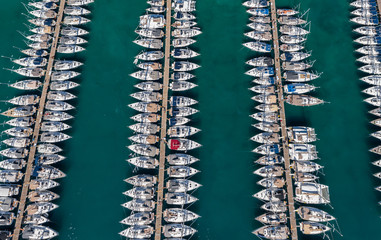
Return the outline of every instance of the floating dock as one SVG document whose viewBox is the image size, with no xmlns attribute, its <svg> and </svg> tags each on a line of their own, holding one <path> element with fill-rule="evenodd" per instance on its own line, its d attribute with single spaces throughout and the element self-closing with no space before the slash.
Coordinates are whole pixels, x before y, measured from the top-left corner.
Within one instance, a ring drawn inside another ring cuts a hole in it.
<svg viewBox="0 0 381 240">
<path fill-rule="evenodd" d="M 35 155 L 37 146 L 38 138 L 40 134 L 40 128 L 48 90 L 50 84 L 51 74 L 52 70 L 58 43 L 61 26 L 66 0 L 60 0 L 59 8 L 57 18 L 57 22 L 55 28 L 54 36 L 51 49 L 50 48 L 49 58 L 42 90 L 38 109 L 36 117 L 35 125 L 28 158 L 24 181 L 20 198 L 18 212 L 13 233 L 12 240 L 18 240 L 20 235 L 21 227 L 23 220 L 26 203 L 30 182 L 30 180 L 34 164 Z"/>
<path fill-rule="evenodd" d="M 298 238 L 295 209 L 294 202 L 293 184 L 291 176 L 290 163 L 290 157 L 288 149 L 288 141 L 285 111 L 284 106 L 284 99 L 280 60 L 279 41 L 277 22 L 277 13 L 275 0 L 270 0 L 271 14 L 272 27 L 273 35 L 273 43 L 275 63 L 275 72 L 276 76 L 279 110 L 281 130 L 282 139 L 283 155 L 285 161 L 284 166 L 286 178 L 287 192 L 288 201 L 289 219 L 290 223 L 291 237 L 293 240 L 297 240 Z"/>
<path fill-rule="evenodd" d="M 155 235 L 154 238 L 156 240 L 160 240 L 161 236 L 163 209 L 163 199 L 164 192 L 165 172 L 166 150 L 166 141 L 165 141 L 167 133 L 167 118 L 168 110 L 167 112 L 168 100 L 169 74 L 170 68 L 170 59 L 171 37 L 171 22 L 172 18 L 171 13 L 171 0 L 166 0 L 166 22 L 164 52 L 164 69 L 163 78 L 162 101 L 161 121 L 160 144 L 159 162 L 158 183 L 156 209 Z"/>
</svg>

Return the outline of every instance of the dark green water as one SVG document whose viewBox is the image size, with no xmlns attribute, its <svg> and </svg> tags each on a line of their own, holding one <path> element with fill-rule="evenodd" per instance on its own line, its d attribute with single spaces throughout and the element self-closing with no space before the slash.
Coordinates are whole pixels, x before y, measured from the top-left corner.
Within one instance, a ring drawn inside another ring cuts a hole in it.
<svg viewBox="0 0 381 240">
<path fill-rule="evenodd" d="M 132 133 L 125 127 L 132 123 L 128 118 L 134 114 L 125 106 L 133 101 L 128 95 L 134 91 L 132 86 L 136 81 L 128 76 L 134 69 L 132 61 L 140 48 L 131 42 L 136 38 L 134 31 L 139 17 L 147 6 L 145 2 L 140 0 L 119 1 L 115 0 L 98 0 L 92 6 L 89 42 L 86 52 L 78 57 L 84 58 L 86 64 L 81 70 L 80 87 L 74 92 L 78 94 L 77 109 L 72 113 L 76 116 L 71 133 L 73 138 L 64 145 L 66 160 L 60 167 L 67 173 L 67 177 L 60 181 L 62 187 L 57 190 L 61 195 L 60 208 L 52 213 L 52 227 L 60 231 L 60 239 L 119 239 L 118 233 L 125 227 L 118 223 L 126 214 L 120 204 L 128 200 L 121 193 L 129 187 L 122 180 L 131 175 L 132 169 L 125 161 L 129 153 L 124 146 L 129 144 L 127 137 Z M 197 140 L 204 145 L 198 152 L 201 161 L 197 166 L 202 172 L 193 179 L 204 185 L 195 195 L 201 200 L 192 208 L 203 217 L 192 226 L 199 230 L 198 239 L 249 239 L 254 237 L 250 232 L 261 225 L 253 220 L 261 203 L 250 196 L 261 189 L 254 183 L 260 179 L 252 175 L 254 155 L 250 152 L 256 145 L 248 139 L 255 133 L 250 124 L 255 123 L 247 116 L 254 112 L 251 92 L 247 88 L 251 86 L 250 79 L 243 74 L 247 70 L 243 64 L 251 55 L 250 51 L 242 47 L 248 16 L 240 1 L 226 0 L 198 1 L 198 22 L 203 31 L 196 46 L 201 54 L 199 61 L 203 67 L 196 72 L 198 88 L 193 91 L 199 101 L 198 126 L 203 130 Z M 313 51 L 313 58 L 317 60 L 314 69 L 325 73 L 314 84 L 321 87 L 316 95 L 331 103 L 311 108 L 287 107 L 288 124 L 306 124 L 315 127 L 319 140 L 317 144 L 321 159 L 319 163 L 325 166 L 325 174 L 321 182 L 329 185 L 334 209 L 328 211 L 337 217 L 345 240 L 372 239 L 381 239 L 379 228 L 381 211 L 377 203 L 381 196 L 372 189 L 379 184 L 371 175 L 378 170 L 369 164 L 376 158 L 368 153 L 368 148 L 376 144 L 367 137 L 372 129 L 367 123 L 372 117 L 366 114 L 369 109 L 361 100 L 366 96 L 359 93 L 365 86 L 358 81 L 359 74 L 356 69 L 352 31 L 352 25 L 348 22 L 350 9 L 346 0 L 333 1 L 327 0 L 316 1 L 304 0 L 301 6 L 303 10 L 311 8 L 309 15 L 312 25 L 307 48 Z M 27 21 L 20 13 L 24 11 L 19 1 L 3 1 L 3 6 L 0 10 L 0 27 L 2 32 L 0 40 L 0 54 L 8 56 L 21 56 L 12 46 L 24 47 L 21 36 L 15 30 L 27 31 L 23 24 Z M 21 78 L 7 71 L 0 71 L 1 82 L 12 82 Z M 17 92 L 3 85 L 0 89 L 0 99 L 8 99 Z M 296 5 L 299 1 L 277 1 L 279 7 Z M 1 66 L 12 67 L 7 59 L 0 59 Z M 2 104 L 0 109 L 5 110 L 9 106 Z"/>
</svg>

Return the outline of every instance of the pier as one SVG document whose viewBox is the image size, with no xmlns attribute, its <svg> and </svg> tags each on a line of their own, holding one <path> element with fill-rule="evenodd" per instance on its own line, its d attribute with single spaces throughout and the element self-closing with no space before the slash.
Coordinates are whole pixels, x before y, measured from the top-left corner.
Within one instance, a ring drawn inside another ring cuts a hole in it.
<svg viewBox="0 0 381 240">
<path fill-rule="evenodd" d="M 35 155 L 39 136 L 41 123 L 43 115 L 46 99 L 51 77 L 51 73 L 53 66 L 60 32 L 61 24 L 63 18 L 63 14 L 66 0 L 60 0 L 54 35 L 51 49 L 50 50 L 47 68 L 46 70 L 44 82 L 37 113 L 35 123 L 34 130 L 30 147 L 26 170 L 24 177 L 24 182 L 22 188 L 16 220 L 13 234 L 12 239 L 17 240 L 19 239 L 27 198 L 31 176 L 34 164 Z"/>
<path fill-rule="evenodd" d="M 166 154 L 165 156 L 166 148 L 167 122 L 168 91 L 169 83 L 170 59 L 171 35 L 171 0 L 166 0 L 166 22 L 164 52 L 164 67 L 163 78 L 162 101 L 161 121 L 160 142 L 159 167 L 158 178 L 157 200 L 156 207 L 156 212 L 155 233 L 154 240 L 161 240 L 162 219 L 163 205 L 164 186 L 165 164 Z"/>
<path fill-rule="evenodd" d="M 275 63 L 276 77 L 276 82 L 278 95 L 280 122 L 281 127 L 282 143 L 283 153 L 285 161 L 285 170 L 287 190 L 288 204 L 289 216 L 291 235 L 292 240 L 297 240 L 298 238 L 296 219 L 294 203 L 293 183 L 292 181 L 290 167 L 290 159 L 288 147 L 288 139 L 286 125 L 286 119 L 284 106 L 283 87 L 282 80 L 280 59 L 278 30 L 277 21 L 277 14 L 276 9 L 275 0 L 270 0 L 271 6 L 271 16 L 273 36 L 273 43 Z"/>
</svg>

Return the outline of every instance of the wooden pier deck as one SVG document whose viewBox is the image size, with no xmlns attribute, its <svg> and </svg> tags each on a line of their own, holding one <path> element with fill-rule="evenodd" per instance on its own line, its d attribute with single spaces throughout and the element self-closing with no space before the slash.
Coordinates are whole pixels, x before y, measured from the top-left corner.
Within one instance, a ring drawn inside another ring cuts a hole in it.
<svg viewBox="0 0 381 240">
<path fill-rule="evenodd" d="M 49 55 L 48 63 L 47 67 L 38 109 L 36 117 L 34 131 L 28 158 L 26 170 L 24 177 L 24 182 L 22 188 L 19 204 L 18 211 L 12 238 L 14 240 L 18 240 L 20 235 L 21 227 L 24 215 L 31 176 L 34 164 L 35 155 L 38 141 L 41 123 L 47 95 L 47 90 L 48 92 L 51 77 L 51 73 L 56 52 L 63 15 L 66 0 L 61 0 L 59 6 L 56 25 L 51 49 Z"/>
<path fill-rule="evenodd" d="M 165 173 L 166 149 L 167 122 L 168 92 L 169 82 L 170 60 L 171 34 L 171 0 L 166 0 L 166 28 L 165 32 L 164 59 L 163 87 L 162 92 L 162 102 L 161 121 L 160 144 L 159 166 L 157 198 L 156 209 L 155 235 L 154 240 L 160 240 L 161 238 L 162 221 L 163 203 Z"/>
<path fill-rule="evenodd" d="M 290 161 L 288 145 L 288 140 L 286 126 L 286 120 L 284 104 L 283 86 L 282 81 L 280 59 L 279 41 L 277 21 L 277 16 L 276 9 L 275 0 L 270 0 L 271 6 L 271 16 L 273 36 L 273 44 L 275 61 L 276 79 L 278 94 L 278 99 L 280 111 L 280 123 L 281 127 L 282 143 L 283 153 L 285 161 L 285 169 L 287 192 L 288 202 L 289 216 L 291 235 L 292 240 L 298 240 L 298 234 L 296 220 L 294 203 L 293 182 L 291 177 L 290 166 Z"/>
</svg>

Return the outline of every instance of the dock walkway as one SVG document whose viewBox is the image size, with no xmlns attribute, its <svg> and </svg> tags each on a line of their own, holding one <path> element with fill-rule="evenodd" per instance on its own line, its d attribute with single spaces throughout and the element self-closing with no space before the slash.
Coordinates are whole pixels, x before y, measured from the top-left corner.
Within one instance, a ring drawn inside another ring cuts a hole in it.
<svg viewBox="0 0 381 240">
<path fill-rule="evenodd" d="M 157 198 L 156 211 L 155 234 L 154 240 L 160 240 L 161 238 L 162 221 L 164 186 L 165 165 L 166 149 L 167 121 L 168 92 L 169 82 L 170 60 L 171 34 L 171 0 L 166 0 L 166 20 L 165 41 L 164 68 L 163 79 L 162 102 L 161 120 L 160 145 L 159 165 L 158 182 Z"/>
<path fill-rule="evenodd" d="M 291 176 L 290 167 L 290 161 L 288 145 L 288 140 L 286 126 L 286 119 L 284 106 L 283 87 L 282 81 L 280 60 L 279 45 L 279 40 L 277 22 L 277 14 L 276 9 L 275 0 L 270 0 L 271 6 L 271 16 L 272 24 L 273 38 L 276 75 L 277 88 L 278 92 L 278 97 L 280 112 L 280 120 L 282 140 L 283 153 L 285 161 L 285 170 L 287 190 L 288 204 L 290 225 L 291 229 L 291 234 L 292 240 L 298 240 L 298 235 L 296 221 L 294 202 L 293 184 Z"/>
<path fill-rule="evenodd" d="M 34 164 L 35 155 L 39 136 L 41 123 L 47 95 L 47 90 L 48 92 L 51 76 L 51 72 L 53 67 L 53 63 L 55 58 L 61 25 L 66 0 L 60 0 L 59 8 L 57 18 L 52 46 L 50 50 L 47 68 L 46 71 L 41 95 L 38 109 L 36 117 L 34 129 L 33 136 L 29 153 L 25 175 L 20 198 L 18 212 L 12 238 L 14 240 L 18 240 L 20 235 L 22 220 L 23 222 L 24 213 L 26 204 L 30 181 L 31 176 Z"/>
</svg>

